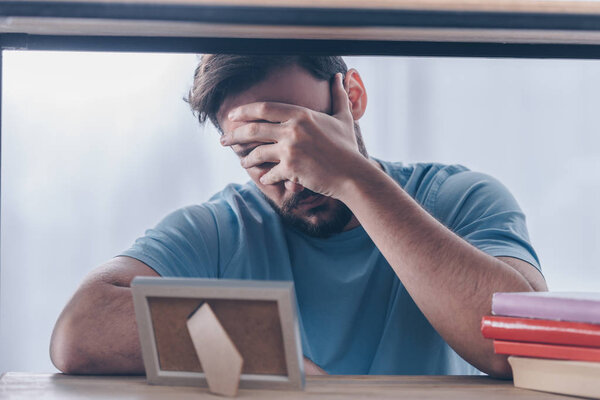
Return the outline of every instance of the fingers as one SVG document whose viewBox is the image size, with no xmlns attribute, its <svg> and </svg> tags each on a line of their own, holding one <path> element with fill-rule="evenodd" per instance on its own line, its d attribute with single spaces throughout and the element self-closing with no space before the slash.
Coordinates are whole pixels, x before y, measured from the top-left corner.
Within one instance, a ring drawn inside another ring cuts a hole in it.
<svg viewBox="0 0 600 400">
<path fill-rule="evenodd" d="M 262 145 L 258 146 L 252 150 L 249 154 L 241 159 L 241 163 L 242 167 L 246 169 L 250 168 L 266 163 L 279 163 L 280 161 L 277 149 L 275 144 L 270 144 L 268 145 Z"/>
<path fill-rule="evenodd" d="M 283 173 L 281 163 L 272 168 L 260 178 L 260 182 L 265 185 L 275 184 L 279 182 L 288 180 Z"/>
<path fill-rule="evenodd" d="M 285 122 L 294 117 L 295 113 L 303 107 L 290 104 L 275 102 L 256 102 L 240 106 L 230 111 L 228 118 L 233 121 L 261 121 L 259 120 L 275 123 Z"/>
<path fill-rule="evenodd" d="M 232 131 L 221 136 L 221 144 L 225 146 L 230 146 L 238 144 L 259 143 L 271 143 L 279 141 L 281 134 L 281 126 L 278 124 L 259 122 L 254 122 L 245 124 L 237 128 Z"/>
<path fill-rule="evenodd" d="M 343 78 L 343 74 L 337 72 L 331 85 L 332 105 L 332 110 L 334 116 L 347 118 L 348 117 L 352 118 L 350 111 L 348 95 L 344 87 Z"/>
<path fill-rule="evenodd" d="M 284 183 L 287 190 L 292 192 L 294 193 L 298 193 L 304 190 L 304 186 L 301 185 L 297 183 L 293 182 L 289 180 L 286 180 Z"/>
</svg>

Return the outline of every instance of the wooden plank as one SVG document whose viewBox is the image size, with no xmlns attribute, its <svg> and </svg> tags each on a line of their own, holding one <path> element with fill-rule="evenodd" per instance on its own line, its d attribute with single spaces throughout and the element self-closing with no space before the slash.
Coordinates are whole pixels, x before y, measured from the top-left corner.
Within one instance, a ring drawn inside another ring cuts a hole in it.
<svg viewBox="0 0 600 400">
<path fill-rule="evenodd" d="M 179 23 L 156 21 L 130 21 L 48 18 L 42 20 L 35 18 L 8 18 L 0 21 L 0 32 L 9 33 L 24 33 L 36 35 L 99 36 L 175 37 L 289 39 L 366 40 L 397 41 L 461 42 L 496 43 L 545 43 L 568 44 L 600 44 L 600 31 L 567 31 L 488 29 L 432 29 L 420 28 L 320 27 L 298 26 L 261 26 L 233 24 Z"/>
<path fill-rule="evenodd" d="M 320 8 L 350 8 L 424 10 L 467 11 L 517 12 L 552 13 L 600 14 L 600 5 L 599 1 L 570 0 L 488 0 L 484 1 L 478 0 L 342 0 L 220 0 L 125 0 L 118 1 L 110 0 L 94 0 L 94 2 L 108 4 L 112 3 L 127 4 L 184 5 L 214 5 L 225 6 L 230 5 L 234 6 L 287 7 Z M 53 0 L 58 2 L 71 3 L 82 2 L 80 0 Z M 48 0 L 32 0 L 42 3 Z"/>
<path fill-rule="evenodd" d="M 571 399 L 571 397 L 513 388 L 512 381 L 498 380 L 482 376 L 328 376 L 318 377 L 307 377 L 306 391 L 256 390 L 242 389 L 238 392 L 240 397 L 251 399 L 318 399 L 329 400 L 350 399 L 395 399 L 404 398 L 466 400 L 512 400 L 516 399 L 535 400 L 548 400 Z M 193 400 L 214 398 L 206 388 L 154 386 L 146 384 L 143 377 L 106 377 L 70 376 L 59 374 L 45 374 L 15 373 L 9 372 L 0 381 L 0 392 L 8 398 L 58 400 L 109 398 L 117 400 L 132 398 L 154 400 L 167 398 L 175 400 Z"/>
<path fill-rule="evenodd" d="M 455 1 L 447 0 L 375 0 L 371 2 L 352 0 L 292 0 L 280 3 L 272 0 L 226 0 L 219 2 L 204 0 L 126 0 L 117 2 L 105 0 L 86 2 L 74 0 L 59 0 L 48 2 L 23 0 L 0 3 L 0 10 L 6 17 L 0 19 L 0 33 L 12 33 L 45 36 L 77 36 L 163 38 L 228 38 L 275 39 L 338 40 L 462 43 L 565 44 L 600 45 L 600 1 L 498 0 L 482 1 L 466 0 Z M 238 12 L 235 7 L 248 7 Z"/>
</svg>

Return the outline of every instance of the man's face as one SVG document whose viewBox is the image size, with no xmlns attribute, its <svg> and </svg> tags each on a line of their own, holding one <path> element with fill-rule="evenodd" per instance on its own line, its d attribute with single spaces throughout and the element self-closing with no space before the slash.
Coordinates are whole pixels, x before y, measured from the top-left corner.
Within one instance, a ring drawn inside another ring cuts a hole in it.
<svg viewBox="0 0 600 400">
<path fill-rule="evenodd" d="M 318 194 L 288 181 L 281 182 L 271 185 L 262 185 L 258 179 L 276 164 L 266 163 L 246 170 L 271 205 L 280 215 L 284 222 L 312 236 L 323 237 L 343 231 L 351 219 L 352 213 L 343 203 L 335 199 Z M 229 132 L 249 122 L 232 122 L 227 117 L 228 113 L 236 107 L 250 103 L 264 101 L 281 102 L 300 106 L 331 115 L 331 101 L 330 82 L 317 80 L 300 66 L 292 65 L 272 71 L 266 79 L 243 92 L 226 98 L 216 116 L 223 132 Z M 262 143 L 251 143 L 247 145 L 235 145 L 231 147 L 239 157 L 243 157 Z"/>
</svg>

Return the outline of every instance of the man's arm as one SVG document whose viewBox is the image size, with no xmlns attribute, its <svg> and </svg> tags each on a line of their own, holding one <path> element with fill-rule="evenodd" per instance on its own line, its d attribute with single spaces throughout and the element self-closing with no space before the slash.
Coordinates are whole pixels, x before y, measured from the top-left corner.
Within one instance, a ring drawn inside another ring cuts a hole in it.
<svg viewBox="0 0 600 400">
<path fill-rule="evenodd" d="M 509 377 L 511 372 L 505 356 L 494 354 L 491 341 L 483 338 L 480 332 L 481 317 L 491 313 L 491 301 L 493 292 L 533 291 L 547 290 L 544 279 L 534 267 L 525 262 L 512 258 L 495 258 L 476 248 L 452 232 L 429 214 L 394 181 L 387 174 L 366 162 L 359 177 L 348 179 L 340 198 L 352 211 L 382 253 L 425 316 L 442 337 L 466 360 L 481 370 L 494 376 Z"/>
<path fill-rule="evenodd" d="M 51 338 L 50 355 L 53 363 L 62 373 L 75 374 L 145 374 L 136 322 L 130 283 L 135 276 L 159 276 L 156 272 L 145 264 L 131 257 L 116 257 L 93 271 L 87 276 L 66 306 L 57 321 Z M 306 375 L 322 375 L 327 373 L 311 361 L 304 357 L 304 367 Z"/>
<path fill-rule="evenodd" d="M 508 377 L 511 373 L 505 356 L 494 354 L 491 341 L 483 338 L 480 332 L 480 319 L 491 312 L 491 299 L 494 292 L 510 292 L 547 290 L 543 277 L 533 266 L 513 258 L 499 259 L 484 253 L 455 234 L 430 215 L 391 178 L 358 151 L 353 124 L 363 114 L 366 103 L 364 88 L 357 79 L 355 70 L 346 76 L 349 88 L 347 93 L 341 76 L 337 74 L 332 83 L 332 116 L 297 106 L 272 102 L 247 104 L 232 110 L 228 116 L 229 120 L 250 122 L 222 136 L 221 143 L 226 146 L 253 143 L 267 143 L 257 147 L 241 160 L 243 168 L 252 168 L 265 162 L 277 164 L 259 179 L 265 185 L 289 181 L 314 191 L 340 200 L 348 206 L 391 266 L 417 305 L 432 325 L 453 349 L 466 360 L 481 370 L 495 376 Z"/>
<path fill-rule="evenodd" d="M 88 275 L 65 307 L 57 321 L 51 338 L 50 353 L 53 364 L 64 373 L 81 374 L 145 374 L 141 353 L 130 286 L 131 280 L 136 276 L 158 276 L 156 272 L 145 264 L 131 257 L 116 257 L 93 271 Z"/>
</svg>

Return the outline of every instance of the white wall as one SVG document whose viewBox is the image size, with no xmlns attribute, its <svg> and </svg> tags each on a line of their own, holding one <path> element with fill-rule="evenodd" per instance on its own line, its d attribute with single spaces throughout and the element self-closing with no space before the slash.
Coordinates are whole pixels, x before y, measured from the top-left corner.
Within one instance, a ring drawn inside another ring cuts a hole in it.
<svg viewBox="0 0 600 400">
<path fill-rule="evenodd" d="M 247 180 L 234 155 L 219 146 L 216 131 L 200 129 L 182 98 L 187 93 L 197 58 L 193 55 L 108 54 L 87 53 L 5 52 L 2 142 L 0 313 L 0 371 L 54 371 L 47 354 L 50 334 L 56 317 L 85 274 L 92 268 L 118 253 L 168 212 L 183 205 L 202 202 L 229 182 Z M 496 176 L 512 190 L 528 216 L 531 234 L 551 290 L 598 290 L 600 247 L 600 152 L 599 122 L 594 112 L 600 105 L 600 62 L 460 59 L 352 58 L 346 60 L 363 74 L 369 95 L 369 107 L 361 125 L 369 151 L 376 157 L 392 160 L 459 163 Z"/>
</svg>

